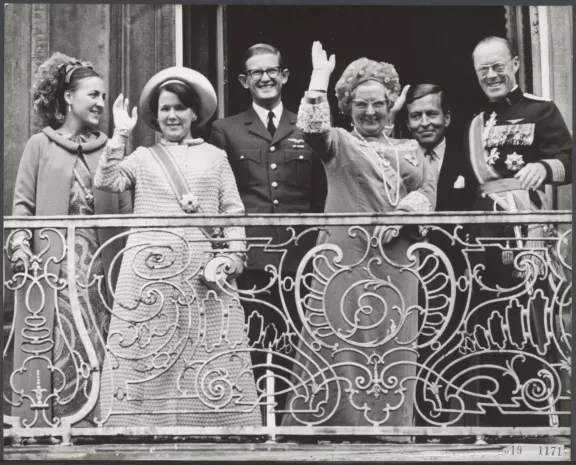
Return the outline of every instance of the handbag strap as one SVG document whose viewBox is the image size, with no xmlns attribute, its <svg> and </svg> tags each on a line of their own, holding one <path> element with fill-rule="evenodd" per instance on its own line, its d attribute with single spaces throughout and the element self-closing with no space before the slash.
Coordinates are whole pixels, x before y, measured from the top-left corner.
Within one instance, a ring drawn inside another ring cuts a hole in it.
<svg viewBox="0 0 576 465">
<path fill-rule="evenodd" d="M 189 188 L 183 173 L 173 157 L 165 147 L 159 144 L 149 147 L 152 154 L 163 170 L 172 188 L 178 202 L 182 199 L 182 197 L 190 192 Z M 223 231 L 218 227 L 198 227 L 207 239 L 221 238 L 224 237 Z M 211 243 L 213 248 L 227 248 L 226 242 Z"/>
</svg>

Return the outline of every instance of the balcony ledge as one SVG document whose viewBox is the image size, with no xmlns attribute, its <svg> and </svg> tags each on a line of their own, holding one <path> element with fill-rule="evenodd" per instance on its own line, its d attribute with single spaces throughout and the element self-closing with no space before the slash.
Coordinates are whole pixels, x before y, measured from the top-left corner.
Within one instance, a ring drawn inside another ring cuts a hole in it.
<svg viewBox="0 0 576 465">
<path fill-rule="evenodd" d="M 344 443 L 301 444 L 291 443 L 270 443 L 216 444 L 212 443 L 114 444 L 64 446 L 60 445 L 9 446 L 4 448 L 4 460 L 67 460 L 71 459 L 108 460 L 168 460 L 221 461 L 357 461 L 367 463 L 375 461 L 404 461 L 408 460 L 445 461 L 471 460 L 478 461 L 563 461 L 570 460 L 569 439 L 549 438 L 551 439 L 534 441 L 528 448 L 525 442 L 522 454 L 511 454 L 511 443 L 482 445 L 470 444 L 388 444 Z M 538 452 L 538 444 L 564 442 L 563 455 L 543 457 Z"/>
</svg>

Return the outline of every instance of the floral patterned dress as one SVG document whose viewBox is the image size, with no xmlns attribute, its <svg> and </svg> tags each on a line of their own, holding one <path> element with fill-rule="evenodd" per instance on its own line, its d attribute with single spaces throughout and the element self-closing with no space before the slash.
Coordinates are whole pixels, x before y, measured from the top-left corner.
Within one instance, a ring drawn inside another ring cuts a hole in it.
<svg viewBox="0 0 576 465">
<path fill-rule="evenodd" d="M 59 399 L 53 400 L 53 415 L 57 417 L 68 416 L 76 412 L 85 405 L 88 398 L 87 394 L 91 389 L 92 377 L 81 383 L 78 374 L 78 370 L 86 371 L 88 358 L 84 346 L 79 339 L 73 319 L 69 286 L 65 286 L 57 295 L 58 323 L 54 325 L 54 362 L 56 370 L 53 379 L 53 389 L 59 393 Z M 102 257 L 96 254 L 100 246 L 97 230 L 93 228 L 77 228 L 74 255 L 76 270 L 76 280 L 79 306 L 82 310 L 83 320 L 101 366 L 104 358 L 105 349 L 104 344 L 110 319 L 110 314 L 94 278 L 105 276 Z M 92 174 L 83 156 L 79 154 L 75 163 L 70 191 L 70 201 L 68 215 L 94 215 L 94 199 L 92 191 Z M 67 255 L 61 264 L 58 279 L 68 282 Z M 96 138 L 92 137 L 79 136 L 69 139 L 75 143 L 82 144 Z M 99 416 L 97 408 L 86 418 L 92 423 L 94 416 Z"/>
</svg>

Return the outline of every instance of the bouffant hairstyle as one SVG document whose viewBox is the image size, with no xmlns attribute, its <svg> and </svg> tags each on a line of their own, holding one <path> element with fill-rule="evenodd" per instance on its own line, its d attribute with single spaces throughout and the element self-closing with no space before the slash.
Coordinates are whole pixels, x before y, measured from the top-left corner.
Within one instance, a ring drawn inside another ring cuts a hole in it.
<svg viewBox="0 0 576 465">
<path fill-rule="evenodd" d="M 360 58 L 352 63 L 347 67 L 335 86 L 335 90 L 339 108 L 345 116 L 350 116 L 351 112 L 351 104 L 354 94 L 355 89 L 360 85 L 371 80 L 381 83 L 385 89 L 388 107 L 391 107 L 398 97 L 400 92 L 400 85 L 398 75 L 393 65 L 383 62 L 378 62 L 364 58 Z"/>
<path fill-rule="evenodd" d="M 67 90 L 74 92 L 78 88 L 80 80 L 92 77 L 103 78 L 92 67 L 90 63 L 83 63 L 62 53 L 56 52 L 51 57 L 41 64 L 34 78 L 32 94 L 34 108 L 40 127 L 49 126 L 55 129 L 61 126 L 62 122 L 58 120 L 57 115 L 65 115 L 67 111 L 67 104 L 64 95 Z"/>
</svg>

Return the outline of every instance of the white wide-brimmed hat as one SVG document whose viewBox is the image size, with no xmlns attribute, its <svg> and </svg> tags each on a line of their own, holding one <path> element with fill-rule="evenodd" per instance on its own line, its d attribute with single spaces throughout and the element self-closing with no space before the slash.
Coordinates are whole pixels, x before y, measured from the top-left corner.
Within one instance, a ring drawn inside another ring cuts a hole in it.
<svg viewBox="0 0 576 465">
<path fill-rule="evenodd" d="M 181 82 L 190 86 L 194 91 L 198 97 L 199 103 L 199 108 L 195 110 L 198 118 L 192 125 L 192 129 L 201 127 L 208 122 L 213 115 L 217 107 L 217 99 L 215 91 L 209 80 L 202 74 L 192 69 L 184 67 L 171 67 L 163 70 L 154 75 L 146 84 L 141 93 L 139 104 L 139 114 L 145 123 L 156 131 L 160 131 L 157 121 L 157 116 L 151 112 L 150 105 L 152 96 L 158 88 L 171 82 Z"/>
</svg>

